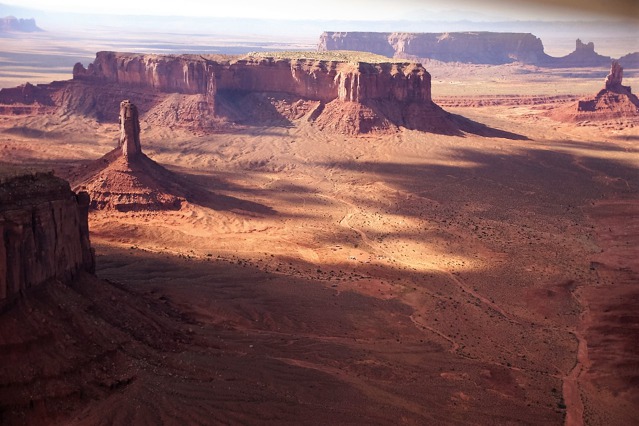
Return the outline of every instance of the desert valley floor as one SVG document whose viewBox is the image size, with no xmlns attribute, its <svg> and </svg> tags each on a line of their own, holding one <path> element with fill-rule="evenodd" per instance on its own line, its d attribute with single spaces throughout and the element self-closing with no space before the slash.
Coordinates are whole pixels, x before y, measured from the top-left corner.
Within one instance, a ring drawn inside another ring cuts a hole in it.
<svg viewBox="0 0 639 426">
<path fill-rule="evenodd" d="M 92 211 L 89 222 L 100 281 L 88 276 L 74 286 L 45 287 L 4 313 L 0 326 L 0 398 L 14 408 L 0 414 L 0 421 L 11 423 L 46 421 L 67 424 L 498 424 L 560 424 L 627 425 L 639 423 L 639 345 L 637 323 L 639 256 L 639 122 L 616 120 L 601 122 L 560 122 L 546 115 L 547 111 L 600 88 L 602 78 L 582 79 L 575 94 L 552 72 L 536 81 L 517 76 L 516 95 L 506 96 L 511 67 L 502 67 L 506 75 L 483 86 L 484 93 L 445 88 L 433 78 L 433 98 L 446 110 L 487 126 L 485 134 L 440 135 L 403 129 L 389 134 L 351 137 L 319 130 L 303 118 L 286 123 L 262 123 L 209 134 L 158 126 L 141 111 L 143 151 L 193 187 L 210 193 L 205 203 L 187 202 L 177 211 Z M 118 123 L 62 114 L 32 117 L 0 116 L 0 161 L 2 166 L 52 170 L 72 182 L 84 165 L 116 147 Z M 557 84 L 557 97 L 545 91 L 549 83 Z"/>
</svg>

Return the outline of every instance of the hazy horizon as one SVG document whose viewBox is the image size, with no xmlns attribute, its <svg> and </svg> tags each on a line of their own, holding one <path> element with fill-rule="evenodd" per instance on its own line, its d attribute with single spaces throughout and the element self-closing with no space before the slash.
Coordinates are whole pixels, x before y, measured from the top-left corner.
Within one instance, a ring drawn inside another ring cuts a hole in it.
<svg viewBox="0 0 639 426">
<path fill-rule="evenodd" d="M 639 5 L 634 4 L 633 0 L 609 0 L 604 8 L 599 7 L 599 2 L 566 0 L 558 1 L 494 0 L 475 2 L 468 0 L 450 0 L 444 3 L 433 0 L 401 0 L 392 3 L 382 0 L 325 0 L 320 7 L 314 4 L 303 4 L 290 0 L 280 0 L 276 2 L 264 2 L 257 0 L 248 0 L 230 3 L 213 3 L 203 0 L 183 0 L 179 2 L 157 2 L 146 0 L 134 2 L 123 0 L 95 3 L 78 0 L 64 0 L 53 3 L 46 0 L 3 0 L 0 5 L 52 14 L 66 13 L 126 16 L 154 16 L 231 18 L 275 20 L 315 20 L 378 21 L 401 20 L 413 21 L 450 20 L 496 21 L 509 20 L 584 20 L 607 19 L 639 19 Z"/>
</svg>

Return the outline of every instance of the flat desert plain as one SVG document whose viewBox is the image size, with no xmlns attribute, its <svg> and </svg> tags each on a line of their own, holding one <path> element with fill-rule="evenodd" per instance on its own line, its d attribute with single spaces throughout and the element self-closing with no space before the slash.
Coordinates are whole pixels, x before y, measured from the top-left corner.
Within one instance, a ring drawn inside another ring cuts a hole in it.
<svg viewBox="0 0 639 426">
<path fill-rule="evenodd" d="M 151 124 L 141 110 L 143 152 L 193 187 L 211 193 L 207 203 L 186 202 L 176 211 L 95 211 L 90 214 L 91 239 L 97 255 L 97 277 L 75 287 L 53 286 L 4 316 L 0 336 L 15 335 L 16 328 L 37 337 L 13 348 L 13 357 L 28 357 L 31 366 L 4 370 L 4 392 L 31 392 L 33 411 L 4 413 L 7 423 L 41 419 L 66 424 L 551 424 L 631 425 L 639 423 L 638 275 L 639 259 L 639 122 L 623 119 L 600 122 L 560 122 L 546 116 L 547 111 L 601 89 L 607 69 L 569 78 L 559 70 L 461 66 L 452 71 L 433 69 L 433 99 L 448 111 L 487 126 L 489 137 L 465 133 L 449 136 L 407 130 L 354 137 L 321 131 L 303 118 L 284 125 L 244 125 L 228 131 L 205 133 Z M 80 116 L 55 114 L 34 117 L 0 116 L 0 157 L 3 167 L 47 168 L 72 181 L 78 170 L 117 146 L 118 124 Z M 639 86 L 636 74 L 629 70 L 624 84 Z"/>
</svg>

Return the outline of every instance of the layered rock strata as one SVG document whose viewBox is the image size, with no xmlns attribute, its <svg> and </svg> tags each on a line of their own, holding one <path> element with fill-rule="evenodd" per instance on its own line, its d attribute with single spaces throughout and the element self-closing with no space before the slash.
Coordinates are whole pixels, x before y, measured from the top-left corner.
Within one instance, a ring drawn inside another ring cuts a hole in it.
<svg viewBox="0 0 639 426">
<path fill-rule="evenodd" d="M 263 115 L 285 123 L 303 118 L 315 122 L 330 111 L 343 123 L 320 128 L 333 128 L 341 133 L 357 134 L 372 131 L 394 131 L 399 127 L 428 131 L 443 127 L 431 120 L 446 121 L 446 133 L 456 132 L 455 124 L 446 120 L 445 113 L 431 101 L 431 76 L 421 64 L 412 62 L 372 63 L 334 60 L 290 59 L 252 56 L 230 60 L 213 55 L 153 55 L 107 52 L 98 52 L 95 61 L 86 68 L 81 64 L 76 64 L 72 81 L 33 86 L 0 91 L 0 110 L 18 114 L 20 109 L 91 115 L 102 121 L 110 121 L 124 95 L 146 110 L 145 120 L 166 126 L 177 125 L 205 128 L 232 123 L 262 124 L 257 117 Z M 353 120 L 341 116 L 339 111 L 356 112 L 361 119 Z"/>
<path fill-rule="evenodd" d="M 94 268 L 94 255 L 90 246 L 88 226 L 89 197 L 86 192 L 77 193 L 72 192 L 68 182 L 49 174 L 38 173 L 34 175 L 28 175 L 6 178 L 0 182 L 0 248 L 0 305 L 27 289 L 54 279 L 65 281 L 70 279 L 80 271 L 92 272 Z"/>
<path fill-rule="evenodd" d="M 211 102 L 219 91 L 266 92 L 277 92 L 295 95 L 309 99 L 329 102 L 335 99 L 357 102 L 374 99 L 431 102 L 430 74 L 418 63 L 388 63 L 372 64 L 360 62 L 355 63 L 306 59 L 251 58 L 228 61 L 219 61 L 202 56 L 148 55 L 108 52 L 98 52 L 95 61 L 86 68 L 79 64 L 75 64 L 73 78 L 77 80 L 97 81 L 152 88 L 160 91 L 206 95 Z"/>
<path fill-rule="evenodd" d="M 306 109 L 315 111 L 307 117 L 314 122 L 324 110 L 325 105 L 334 104 L 326 110 L 336 110 L 334 103 L 353 103 L 365 106 L 366 114 L 375 116 L 374 121 L 382 123 L 387 117 L 376 117 L 381 114 L 379 106 L 394 111 L 391 126 L 403 126 L 416 129 L 425 129 L 431 124 L 412 119 L 415 110 L 438 108 L 432 103 L 430 74 L 418 63 L 401 62 L 395 63 L 373 63 L 304 59 L 282 59 L 267 57 L 253 57 L 231 60 L 221 60 L 215 56 L 173 55 L 145 55 L 109 52 L 98 52 L 95 61 L 86 68 L 78 63 L 74 68 L 74 80 L 91 84 L 114 85 L 158 92 L 183 94 L 199 96 L 200 104 L 196 109 L 204 116 L 222 116 L 231 109 L 234 118 L 244 110 L 248 94 L 263 93 L 273 93 L 282 99 L 297 98 L 292 102 L 297 105 L 301 102 L 320 102 L 319 106 L 309 104 Z M 359 133 L 376 130 L 389 129 L 389 126 L 363 125 L 354 127 L 337 125 L 343 133 Z M 346 108 L 353 111 L 358 108 Z"/>
</svg>

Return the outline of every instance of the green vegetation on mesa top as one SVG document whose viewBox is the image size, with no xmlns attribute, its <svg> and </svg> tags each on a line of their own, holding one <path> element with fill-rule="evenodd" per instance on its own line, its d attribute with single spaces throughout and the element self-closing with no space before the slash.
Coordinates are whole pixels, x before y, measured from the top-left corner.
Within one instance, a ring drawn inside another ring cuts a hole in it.
<svg viewBox="0 0 639 426">
<path fill-rule="evenodd" d="M 240 59 L 257 58 L 270 58 L 296 60 L 306 59 L 327 61 L 348 62 L 355 63 L 359 62 L 374 63 L 381 63 L 396 62 L 398 61 L 388 57 L 367 52 L 340 50 L 334 51 L 326 51 L 322 52 L 316 51 L 284 51 L 262 52 L 251 52 Z"/>
</svg>

